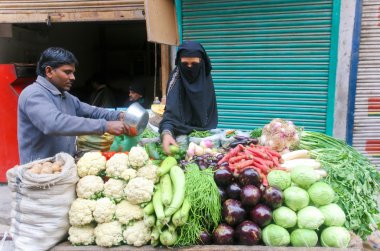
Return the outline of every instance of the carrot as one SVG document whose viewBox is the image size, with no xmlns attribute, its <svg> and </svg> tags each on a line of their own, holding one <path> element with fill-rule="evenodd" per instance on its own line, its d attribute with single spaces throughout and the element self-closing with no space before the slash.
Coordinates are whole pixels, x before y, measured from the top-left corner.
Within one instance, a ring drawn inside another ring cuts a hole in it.
<svg viewBox="0 0 380 251">
<path fill-rule="evenodd" d="M 218 163 L 218 165 L 219 165 L 224 162 L 228 162 L 230 158 L 236 156 L 241 150 L 241 148 L 242 146 L 244 150 L 244 145 L 243 147 L 240 143 L 239 145 L 229 151 Z"/>
<path fill-rule="evenodd" d="M 240 169 L 247 166 L 253 165 L 255 163 L 254 160 L 244 160 L 246 161 L 241 161 L 235 164 L 234 166 L 236 169 Z"/>
<path fill-rule="evenodd" d="M 272 150 L 268 148 L 266 149 L 269 154 L 278 158 L 281 158 L 281 155 L 275 151 Z"/>
<path fill-rule="evenodd" d="M 264 174 L 268 174 L 268 173 L 270 170 L 270 168 L 266 167 L 268 166 L 262 165 L 256 162 L 255 164 L 254 162 L 254 166 L 260 169 Z"/>
<path fill-rule="evenodd" d="M 245 148 L 252 153 L 254 155 L 263 159 L 267 159 L 267 155 L 266 157 L 263 153 L 258 150 L 251 148 Z"/>
<path fill-rule="evenodd" d="M 261 177 L 262 179 L 262 184 L 267 187 L 268 185 L 268 183 L 266 175 L 263 174 Z"/>
<path fill-rule="evenodd" d="M 246 158 L 246 156 L 245 155 L 241 156 L 231 157 L 229 160 L 230 165 L 231 164 L 241 161 L 241 160 L 245 160 Z"/>
</svg>

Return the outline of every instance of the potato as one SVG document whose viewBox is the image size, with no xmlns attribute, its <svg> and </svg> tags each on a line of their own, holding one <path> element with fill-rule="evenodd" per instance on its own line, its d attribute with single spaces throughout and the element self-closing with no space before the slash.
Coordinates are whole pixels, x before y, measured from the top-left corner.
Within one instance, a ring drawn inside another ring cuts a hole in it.
<svg viewBox="0 0 380 251">
<path fill-rule="evenodd" d="M 28 169 L 29 172 L 37 174 L 40 174 L 42 167 L 43 167 L 42 164 L 38 163 L 34 164 L 33 164 L 32 168 Z"/>
<path fill-rule="evenodd" d="M 62 168 L 62 166 L 56 164 L 56 162 L 52 164 L 51 167 L 52 171 L 55 172 L 61 172 Z"/>
<path fill-rule="evenodd" d="M 49 161 L 47 161 L 43 163 L 42 164 L 43 167 L 47 166 L 51 166 L 53 163 Z"/>
<path fill-rule="evenodd" d="M 62 160 L 58 160 L 53 163 L 54 164 L 58 164 L 56 165 L 63 166 L 64 165 L 64 161 Z"/>
<path fill-rule="evenodd" d="M 43 174 L 52 174 L 53 172 L 52 168 L 50 167 L 52 166 L 43 166 L 43 168 L 42 168 L 40 173 Z"/>
<path fill-rule="evenodd" d="M 62 172 L 59 171 L 57 171 L 52 174 L 60 174 Z"/>
</svg>

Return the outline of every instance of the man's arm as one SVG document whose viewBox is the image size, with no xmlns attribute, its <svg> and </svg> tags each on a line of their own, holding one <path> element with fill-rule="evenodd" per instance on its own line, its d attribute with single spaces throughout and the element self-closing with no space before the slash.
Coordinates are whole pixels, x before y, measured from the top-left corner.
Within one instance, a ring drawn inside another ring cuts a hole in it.
<svg viewBox="0 0 380 251">
<path fill-rule="evenodd" d="M 73 100 L 74 104 L 76 108 L 76 112 L 78 116 L 96 119 L 104 119 L 108 121 L 111 121 L 120 120 L 121 111 L 112 111 L 102 108 L 94 106 L 92 106 L 86 103 L 80 101 L 77 97 L 73 96 L 71 96 Z"/>
</svg>

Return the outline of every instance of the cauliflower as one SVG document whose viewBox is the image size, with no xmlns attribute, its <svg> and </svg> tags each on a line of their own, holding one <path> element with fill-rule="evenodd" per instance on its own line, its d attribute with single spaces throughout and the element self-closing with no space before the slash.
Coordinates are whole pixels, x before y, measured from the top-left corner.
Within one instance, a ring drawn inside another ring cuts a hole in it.
<svg viewBox="0 0 380 251">
<path fill-rule="evenodd" d="M 149 159 L 149 157 L 144 148 L 139 146 L 135 146 L 137 147 L 132 147 L 132 148 L 129 153 L 129 159 L 128 157 L 129 163 L 129 164 L 131 167 L 136 169 L 145 165 L 145 164 Z"/>
<path fill-rule="evenodd" d="M 127 201 L 122 201 L 116 206 L 116 210 L 115 214 L 117 219 L 123 224 L 127 224 L 132 220 L 139 220 L 143 218 L 144 214 L 143 208 L 142 208 L 138 205 L 134 205 L 130 203 Z"/>
<path fill-rule="evenodd" d="M 84 177 L 80 179 L 77 185 L 76 190 L 77 194 L 79 198 L 88 199 L 95 199 L 100 196 L 104 189 L 104 183 L 101 177 L 92 175 L 90 175 Z"/>
<path fill-rule="evenodd" d="M 124 230 L 123 235 L 124 239 L 127 243 L 127 244 L 135 246 L 141 246 L 149 242 L 151 238 L 151 228 L 145 225 L 144 221 L 138 221 L 133 224 L 129 226 Z"/>
<path fill-rule="evenodd" d="M 137 173 L 137 177 L 143 177 L 149 180 L 151 180 L 155 183 L 159 181 L 158 171 L 158 167 L 152 164 L 151 161 L 147 161 L 149 162 L 144 166 L 138 169 Z"/>
<path fill-rule="evenodd" d="M 153 181 L 147 179 L 142 177 L 137 177 L 131 180 L 130 180 L 125 189 L 124 190 L 124 194 L 125 192 L 128 201 L 133 204 L 138 204 L 150 201 L 152 197 L 153 193 L 154 184 Z"/>
<path fill-rule="evenodd" d="M 114 216 L 115 211 L 116 209 L 116 205 L 108 198 L 102 198 L 98 200 L 97 200 L 95 205 L 95 209 L 93 213 L 94 218 L 98 223 L 102 223 L 111 222 Z"/>
<path fill-rule="evenodd" d="M 116 221 L 111 221 L 113 222 L 98 224 L 94 231 L 96 243 L 98 246 L 109 247 L 113 246 L 120 245 L 120 243 L 123 239 L 122 232 L 122 226 L 120 222 Z"/>
<path fill-rule="evenodd" d="M 90 245 L 95 242 L 94 227 L 91 225 L 87 225 L 79 227 L 74 226 L 70 227 L 68 240 L 74 245 Z"/>
<path fill-rule="evenodd" d="M 92 200 L 83 199 L 81 198 L 76 198 L 71 205 L 69 212 L 69 220 L 71 225 L 76 226 L 80 226 L 91 223 L 94 219 L 92 214 L 95 208 L 95 204 L 96 202 Z"/>
<path fill-rule="evenodd" d="M 111 177 L 117 178 L 121 178 L 127 181 L 132 178 L 136 177 L 136 171 L 133 169 L 129 168 L 128 163 L 128 157 L 129 156 L 124 153 L 117 153 L 108 160 L 106 164 L 106 174 Z"/>
<path fill-rule="evenodd" d="M 126 185 L 126 181 L 111 178 L 104 184 L 104 195 L 109 198 L 116 200 L 114 201 L 119 201 L 123 199 L 125 195 L 124 194 L 124 189 Z"/>
<path fill-rule="evenodd" d="M 101 171 L 106 169 L 106 157 L 102 156 L 101 152 L 87 152 L 81 157 L 77 163 L 77 169 L 79 177 L 83 177 L 89 175 L 96 175 Z"/>
</svg>

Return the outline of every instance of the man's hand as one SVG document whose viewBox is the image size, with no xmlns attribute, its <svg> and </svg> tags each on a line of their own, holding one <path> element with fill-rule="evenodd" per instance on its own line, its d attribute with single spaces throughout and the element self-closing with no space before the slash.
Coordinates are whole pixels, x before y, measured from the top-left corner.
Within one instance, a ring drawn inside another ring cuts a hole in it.
<svg viewBox="0 0 380 251">
<path fill-rule="evenodd" d="M 125 117 L 125 113 L 124 112 L 120 112 L 118 117 L 120 121 L 124 121 Z"/>
<path fill-rule="evenodd" d="M 107 132 L 114 135 L 120 135 L 126 133 L 128 129 L 125 124 L 121 121 L 107 121 L 106 128 L 106 132 Z"/>
<path fill-rule="evenodd" d="M 175 140 L 172 136 L 173 135 L 168 134 L 164 134 L 162 137 L 162 147 L 165 153 L 168 155 L 171 153 L 170 150 L 170 145 L 173 145 L 178 146 Z"/>
</svg>

